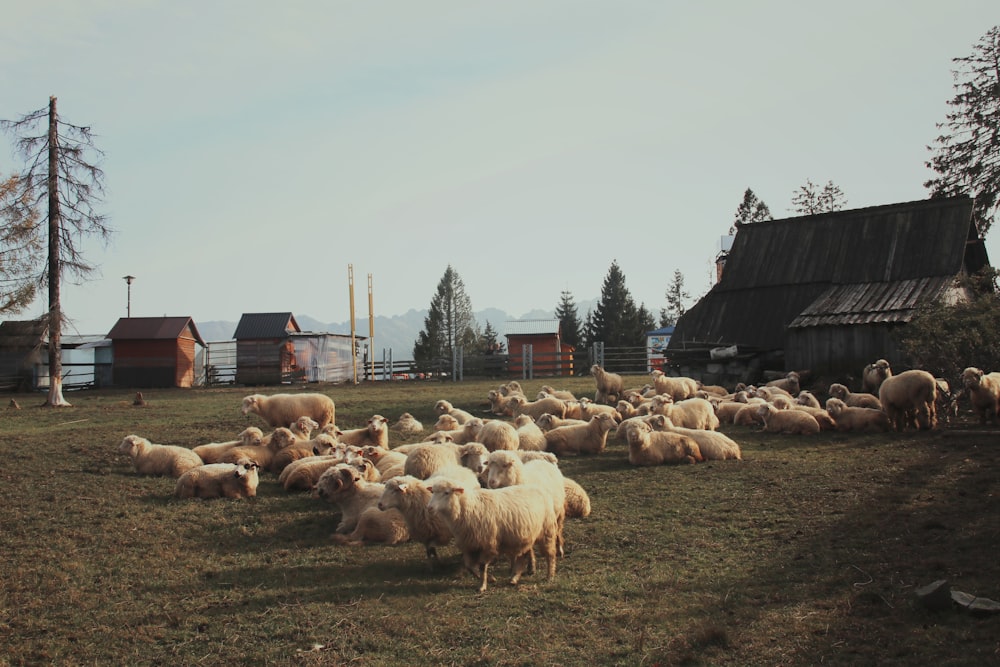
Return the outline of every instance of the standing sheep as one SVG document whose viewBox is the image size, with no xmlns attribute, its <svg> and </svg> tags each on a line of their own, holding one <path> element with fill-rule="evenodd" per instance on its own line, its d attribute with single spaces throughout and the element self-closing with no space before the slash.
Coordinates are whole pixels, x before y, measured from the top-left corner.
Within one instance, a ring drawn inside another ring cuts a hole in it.
<svg viewBox="0 0 1000 667">
<path fill-rule="evenodd" d="M 969 399 L 970 405 L 982 424 L 989 422 L 997 423 L 1000 418 L 1000 373 L 994 372 L 987 374 L 981 369 L 974 367 L 967 367 L 962 372 L 961 379 Z"/>
<path fill-rule="evenodd" d="M 241 459 L 236 463 L 219 463 L 202 465 L 188 470 L 177 479 L 174 495 L 179 498 L 234 498 L 255 497 L 259 481 L 258 466 L 248 459 Z"/>
<path fill-rule="evenodd" d="M 119 446 L 119 453 L 130 455 L 135 471 L 140 474 L 149 475 L 179 477 L 189 470 L 203 465 L 201 458 L 192 450 L 182 446 L 154 444 L 147 439 L 136 435 L 128 435 L 121 442 Z"/>
<path fill-rule="evenodd" d="M 560 556 L 564 555 L 563 544 L 563 534 L 566 515 L 566 495 L 564 478 L 558 466 L 541 459 L 523 462 L 514 452 L 499 450 L 491 453 L 487 461 L 487 488 L 494 489 L 527 484 L 536 485 L 551 496 L 557 524 L 557 552 Z"/>
<path fill-rule="evenodd" d="M 888 378 L 892 376 L 892 372 L 888 361 L 884 359 L 880 359 L 865 366 L 862 372 L 862 391 L 874 395 L 878 395 L 882 383 Z"/>
<path fill-rule="evenodd" d="M 596 389 L 594 402 L 610 405 L 615 405 L 619 399 L 623 395 L 624 385 L 622 376 L 616 373 L 606 371 L 603 367 L 598 364 L 594 364 L 591 368 L 591 373 L 595 379 Z"/>
<path fill-rule="evenodd" d="M 270 427 L 289 427 L 301 417 L 306 416 L 314 420 L 320 429 L 335 422 L 335 406 L 333 400 L 325 395 L 317 393 L 302 393 L 300 394 L 276 394 L 268 396 L 256 394 L 245 397 L 242 404 L 242 414 L 247 415 L 253 413 L 259 415 Z"/>
<path fill-rule="evenodd" d="M 936 428 L 936 409 L 937 385 L 933 375 L 923 370 L 908 370 L 899 374 L 886 378 L 879 389 L 879 399 L 895 431 L 903 431 L 907 426 L 912 425 L 922 430 Z"/>
<path fill-rule="evenodd" d="M 696 396 L 698 389 L 698 382 L 692 378 L 684 376 L 668 376 L 658 369 L 651 372 L 655 394 L 660 395 L 668 394 L 676 401 L 681 401 Z"/>
</svg>

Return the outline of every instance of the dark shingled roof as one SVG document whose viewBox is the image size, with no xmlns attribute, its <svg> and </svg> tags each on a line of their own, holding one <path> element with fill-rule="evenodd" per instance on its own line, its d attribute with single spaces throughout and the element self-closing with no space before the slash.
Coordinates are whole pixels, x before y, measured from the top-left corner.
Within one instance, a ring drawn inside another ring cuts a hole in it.
<svg viewBox="0 0 1000 667">
<path fill-rule="evenodd" d="M 782 349 L 787 327 L 909 321 L 916 306 L 939 295 L 963 270 L 972 274 L 988 264 L 985 247 L 972 222 L 972 199 L 964 196 L 934 199 L 749 224 L 739 227 L 718 284 L 680 318 L 669 347 L 678 348 L 689 342 L 744 345 L 764 349 Z"/>
<path fill-rule="evenodd" d="M 279 339 L 284 338 L 290 333 L 302 331 L 291 312 L 277 312 L 275 313 L 246 313 L 242 315 L 233 337 L 237 340 L 272 339 Z"/>
<path fill-rule="evenodd" d="M 190 334 L 196 342 L 205 347 L 205 343 L 201 337 L 191 317 L 183 316 L 179 317 L 154 317 L 120 318 L 106 337 L 115 340 L 167 340 L 180 338 L 189 327 Z"/>
</svg>

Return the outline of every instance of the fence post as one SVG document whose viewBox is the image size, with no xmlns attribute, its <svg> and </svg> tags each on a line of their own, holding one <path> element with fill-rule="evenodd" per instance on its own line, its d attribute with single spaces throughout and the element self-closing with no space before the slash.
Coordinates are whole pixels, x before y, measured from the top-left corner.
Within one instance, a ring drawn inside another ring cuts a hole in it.
<svg viewBox="0 0 1000 667">
<path fill-rule="evenodd" d="M 457 346 L 453 348 L 452 369 L 452 377 L 453 381 L 459 381 L 463 380 L 464 368 L 463 370 L 464 354 L 464 346 Z"/>
<path fill-rule="evenodd" d="M 593 344 L 592 348 L 593 360 L 592 365 L 599 365 L 603 368 L 605 366 L 604 351 L 604 341 L 598 341 Z"/>
<path fill-rule="evenodd" d="M 530 344 L 522 344 L 522 379 L 529 379 L 533 378 L 533 346 Z"/>
</svg>

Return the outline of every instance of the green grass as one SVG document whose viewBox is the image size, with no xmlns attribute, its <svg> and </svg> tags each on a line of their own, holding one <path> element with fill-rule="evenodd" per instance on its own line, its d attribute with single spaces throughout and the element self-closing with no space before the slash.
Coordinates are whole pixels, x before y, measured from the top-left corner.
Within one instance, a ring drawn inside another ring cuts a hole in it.
<svg viewBox="0 0 1000 667">
<path fill-rule="evenodd" d="M 128 432 L 187 447 L 232 437 L 249 423 L 239 412 L 240 399 L 254 389 L 144 391 L 148 407 L 132 407 L 132 392 L 103 390 L 68 394 L 72 409 L 43 409 L 40 395 L 14 395 L 23 409 L 0 408 L 0 664 L 259 665 L 792 665 L 820 664 L 981 665 L 1000 661 L 999 618 L 977 618 L 958 610 L 930 613 L 914 602 L 914 588 L 944 577 L 958 590 L 1000 600 L 999 434 L 968 422 L 926 434 L 774 436 L 743 429 L 725 429 L 742 445 L 745 461 L 634 469 L 617 441 L 601 456 L 564 459 L 560 467 L 590 492 L 594 514 L 566 522 L 567 553 L 553 582 L 535 574 L 514 589 L 504 582 L 505 564 L 486 594 L 476 594 L 473 577 L 460 573 L 455 547 L 444 548 L 445 566 L 432 572 L 420 545 L 351 548 L 332 545 L 334 508 L 306 494 L 288 494 L 266 473 L 254 500 L 183 501 L 172 498 L 174 479 L 138 477 L 116 447 Z M 333 396 L 341 427 L 359 426 L 375 412 L 394 419 L 407 410 L 430 427 L 439 397 L 471 411 L 482 410 L 491 382 L 306 387 Z M 593 394 L 590 377 L 560 383 L 579 394 Z M 542 380 L 523 383 L 533 395 Z"/>
</svg>

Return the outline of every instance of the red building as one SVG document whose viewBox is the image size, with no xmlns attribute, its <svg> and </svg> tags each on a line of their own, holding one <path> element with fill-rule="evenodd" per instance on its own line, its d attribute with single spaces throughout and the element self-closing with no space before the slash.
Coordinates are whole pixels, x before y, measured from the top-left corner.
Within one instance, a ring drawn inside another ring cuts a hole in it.
<svg viewBox="0 0 1000 667">
<path fill-rule="evenodd" d="M 563 345 L 561 341 L 560 322 L 557 318 L 550 320 L 523 320 L 509 321 L 505 324 L 508 354 L 508 369 L 511 374 L 525 377 L 561 375 L 573 375 L 572 359 L 574 350 L 571 346 Z"/>
<path fill-rule="evenodd" d="M 172 317 L 121 318 L 106 337 L 112 340 L 114 355 L 112 370 L 114 386 L 145 388 L 192 387 L 196 380 L 196 345 L 206 347 L 192 319 L 185 317 Z"/>
</svg>

